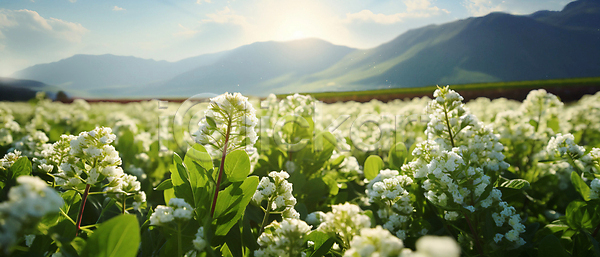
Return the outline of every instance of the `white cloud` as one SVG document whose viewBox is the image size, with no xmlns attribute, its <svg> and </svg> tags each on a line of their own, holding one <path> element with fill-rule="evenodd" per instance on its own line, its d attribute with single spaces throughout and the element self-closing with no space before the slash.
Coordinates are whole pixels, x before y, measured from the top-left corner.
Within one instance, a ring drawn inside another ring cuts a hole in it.
<svg viewBox="0 0 600 257">
<path fill-rule="evenodd" d="M 428 0 L 404 0 L 404 4 L 407 6 L 406 12 L 402 12 L 388 15 L 380 13 L 376 14 L 371 11 L 366 9 L 356 13 L 347 13 L 344 21 L 349 23 L 355 21 L 372 22 L 382 24 L 392 24 L 402 22 L 406 18 L 425 18 L 440 14 L 441 13 L 449 13 L 449 10 L 442 9 L 436 6 L 432 6 L 432 3 Z"/>
<path fill-rule="evenodd" d="M 210 19 L 203 19 L 202 22 L 205 23 L 215 23 L 224 24 L 226 23 L 240 25 L 244 26 L 248 24 L 248 23 L 245 17 L 237 14 L 228 7 L 225 7 L 224 9 L 215 13 L 207 14 L 206 16 Z"/>
<path fill-rule="evenodd" d="M 203 2 L 206 3 L 212 3 L 212 1 L 210 0 L 197 0 L 196 3 L 198 4 L 202 4 Z"/>
<path fill-rule="evenodd" d="M 123 11 L 126 9 L 116 6 L 114 6 L 112 10 L 115 11 Z"/>
<path fill-rule="evenodd" d="M 45 18 L 39 15 L 37 12 L 25 9 L 21 10 L 14 10 L 0 9 L 0 48 L 0 53 L 4 58 L 0 58 L 0 73 L 6 74 L 25 67 L 18 65 L 29 65 L 37 62 L 53 60 L 61 56 L 65 53 L 74 51 L 78 45 L 82 42 L 82 37 L 89 31 L 79 23 L 70 22 L 54 18 Z"/>
<path fill-rule="evenodd" d="M 180 24 L 177 25 L 182 29 L 182 30 L 173 34 L 175 36 L 191 37 L 199 32 L 198 30 L 191 29 L 184 26 Z"/>
<path fill-rule="evenodd" d="M 502 11 L 507 10 L 503 7 L 504 1 L 497 3 L 497 1 L 485 0 L 464 0 L 463 5 L 471 15 L 478 16 L 482 16 L 487 14 L 491 12 Z"/>
<path fill-rule="evenodd" d="M 38 34 L 43 34 L 57 39 L 61 39 L 73 42 L 80 42 L 82 37 L 88 30 L 78 23 L 69 22 L 54 18 L 46 19 L 40 16 L 37 12 L 25 9 L 21 10 L 14 10 L 0 9 L 0 33 L 10 30 L 18 30 L 24 33 L 28 31 L 35 32 Z"/>
</svg>

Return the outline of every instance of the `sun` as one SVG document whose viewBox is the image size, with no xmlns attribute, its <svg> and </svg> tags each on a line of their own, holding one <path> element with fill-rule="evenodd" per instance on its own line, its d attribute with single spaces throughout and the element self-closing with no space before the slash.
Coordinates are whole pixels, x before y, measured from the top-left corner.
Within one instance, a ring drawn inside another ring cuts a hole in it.
<svg viewBox="0 0 600 257">
<path fill-rule="evenodd" d="M 292 39 L 301 39 L 306 37 L 306 36 L 303 31 L 298 30 L 294 32 L 291 38 Z"/>
</svg>

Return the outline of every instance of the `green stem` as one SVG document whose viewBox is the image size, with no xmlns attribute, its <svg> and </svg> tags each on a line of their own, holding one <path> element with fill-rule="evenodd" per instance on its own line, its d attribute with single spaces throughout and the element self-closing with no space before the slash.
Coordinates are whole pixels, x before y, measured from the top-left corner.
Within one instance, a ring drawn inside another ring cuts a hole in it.
<svg viewBox="0 0 600 257">
<path fill-rule="evenodd" d="M 216 182 L 215 191 L 212 203 L 211 212 L 211 217 L 213 217 L 213 218 L 217 200 L 221 182 L 222 178 L 222 174 L 224 169 L 224 165 L 225 159 L 227 152 L 228 140 L 229 140 L 231 124 L 231 118 L 228 122 L 227 131 L 225 136 L 225 140 L 223 150 L 222 157 L 219 170 L 218 177 L 217 181 Z"/>
<path fill-rule="evenodd" d="M 179 224 L 177 224 L 177 237 L 178 249 L 177 256 L 182 256 L 182 249 L 181 232 L 181 225 Z"/>
<path fill-rule="evenodd" d="M 450 141 L 453 148 L 455 147 L 453 133 L 452 135 L 451 127 L 449 122 L 448 113 L 446 106 L 445 104 L 444 106 L 444 112 L 449 135 L 450 137 Z"/>
<path fill-rule="evenodd" d="M 480 256 L 485 256 L 483 253 L 483 252 L 479 239 L 480 239 L 476 231 L 472 225 L 470 220 L 467 214 L 463 210 L 463 215 L 465 216 L 467 223 L 471 232 L 472 233 L 475 240 L 475 244 L 477 249 Z"/>
<path fill-rule="evenodd" d="M 78 215 L 76 227 L 76 231 L 75 236 L 77 236 L 81 228 L 81 222 L 84 209 L 85 205 L 91 185 L 90 184 L 86 184 L 86 187 L 83 195 L 82 200 L 80 204 L 79 214 Z"/>
<path fill-rule="evenodd" d="M 269 201 L 267 203 L 267 208 L 265 211 L 265 215 L 264 215 L 258 235 L 259 237 L 263 232 L 269 217 L 271 209 L 272 202 L 270 198 Z"/>
</svg>

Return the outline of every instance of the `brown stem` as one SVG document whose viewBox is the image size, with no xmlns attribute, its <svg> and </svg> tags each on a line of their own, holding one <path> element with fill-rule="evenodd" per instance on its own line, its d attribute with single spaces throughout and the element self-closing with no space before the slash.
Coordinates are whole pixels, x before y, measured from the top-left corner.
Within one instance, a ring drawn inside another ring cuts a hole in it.
<svg viewBox="0 0 600 257">
<path fill-rule="evenodd" d="M 122 214 L 125 214 L 126 212 L 126 195 L 127 194 L 123 193 L 123 200 L 122 204 L 123 204 Z"/>
<path fill-rule="evenodd" d="M 78 217 L 77 219 L 76 232 L 75 237 L 76 235 L 77 237 L 81 227 L 81 222 L 85 205 L 90 188 L 91 184 L 87 184 L 84 192 L 80 206 Z"/>
<path fill-rule="evenodd" d="M 453 148 L 455 147 L 453 134 L 452 133 L 451 127 L 449 122 L 448 113 L 448 112 L 445 105 L 444 106 L 444 112 L 449 135 L 451 144 Z"/>
<path fill-rule="evenodd" d="M 225 156 L 226 158 L 228 142 L 230 134 L 231 121 L 229 121 L 229 123 L 227 127 L 227 133 L 226 131 L 225 141 L 223 149 L 222 157 L 219 170 L 218 177 L 216 184 L 215 191 L 212 203 L 211 212 L 211 217 L 213 217 L 216 205 L 218 194 L 220 189 L 220 185 L 222 180 L 222 175 L 224 168 Z"/>
<path fill-rule="evenodd" d="M 481 245 L 479 241 L 479 237 L 476 231 L 472 225 L 469 218 L 467 214 L 463 210 L 463 214 L 465 217 L 470 230 L 473 235 L 475 239 L 475 241 L 476 247 L 480 256 L 484 256 L 483 251 L 481 247 Z"/>
<path fill-rule="evenodd" d="M 600 229 L 600 223 L 595 229 L 591 235 L 591 236 L 595 238 L 598 233 Z"/>
</svg>

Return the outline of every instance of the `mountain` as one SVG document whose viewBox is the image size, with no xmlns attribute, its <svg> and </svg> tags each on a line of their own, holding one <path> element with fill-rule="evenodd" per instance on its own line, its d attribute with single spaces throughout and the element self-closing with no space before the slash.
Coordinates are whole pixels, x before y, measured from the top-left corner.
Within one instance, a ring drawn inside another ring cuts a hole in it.
<svg viewBox="0 0 600 257">
<path fill-rule="evenodd" d="M 305 39 L 286 42 L 260 42 L 240 47 L 229 52 L 220 59 L 211 65 L 202 66 L 179 75 L 150 89 L 146 88 L 142 90 L 158 91 L 162 95 L 170 95 L 177 96 L 219 91 L 219 92 L 232 91 L 241 92 L 247 94 L 264 94 L 282 86 L 277 80 L 286 81 L 292 81 L 325 69 L 338 62 L 349 53 L 356 50 L 348 47 L 335 45 L 319 39 Z"/>
<path fill-rule="evenodd" d="M 492 13 L 483 17 L 471 18 L 440 25 L 433 25 L 409 31 L 391 41 L 373 49 L 360 50 L 350 54 L 337 64 L 321 72 L 313 74 L 279 89 L 279 92 L 288 92 L 300 85 L 307 91 L 357 90 L 396 87 L 413 87 L 429 85 L 461 84 L 466 83 L 528 80 L 600 76 L 600 11 L 600 0 L 581 0 L 570 3 L 560 12 L 538 12 L 531 15 L 521 16 L 502 13 Z"/>
<path fill-rule="evenodd" d="M 35 97 L 36 93 L 41 91 L 45 92 L 52 98 L 54 98 L 59 89 L 55 87 L 47 85 L 43 83 L 38 81 L 28 80 L 22 80 L 7 78 L 0 77 L 0 101 L 25 101 L 31 99 Z"/>
<path fill-rule="evenodd" d="M 142 97 L 169 96 L 188 97 L 198 93 L 234 91 L 252 95 L 265 95 L 272 92 L 280 93 L 321 91 L 362 90 L 396 87 L 415 87 L 439 84 L 454 84 L 600 76 L 600 0 L 580 0 L 569 3 L 560 11 L 541 11 L 528 15 L 514 15 L 503 13 L 494 13 L 481 17 L 469 18 L 439 25 L 432 25 L 407 31 L 391 41 L 374 48 L 362 50 L 336 45 L 317 39 L 308 39 L 285 42 L 258 42 L 220 53 L 197 56 L 176 62 L 159 61 L 112 55 L 78 55 L 53 63 L 36 65 L 16 73 L 15 77 L 36 80 L 63 88 L 69 93 L 84 96 L 123 97 Z"/>
<path fill-rule="evenodd" d="M 159 82 L 173 77 L 185 71 L 201 66 L 211 64 L 226 52 L 202 55 L 175 62 L 159 61 L 128 56 L 117 56 L 108 54 L 102 55 L 77 55 L 52 63 L 35 65 L 15 73 L 12 77 L 41 81 L 47 84 L 59 86 L 69 93 L 80 96 L 117 96 L 133 87 Z"/>
</svg>

